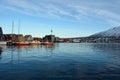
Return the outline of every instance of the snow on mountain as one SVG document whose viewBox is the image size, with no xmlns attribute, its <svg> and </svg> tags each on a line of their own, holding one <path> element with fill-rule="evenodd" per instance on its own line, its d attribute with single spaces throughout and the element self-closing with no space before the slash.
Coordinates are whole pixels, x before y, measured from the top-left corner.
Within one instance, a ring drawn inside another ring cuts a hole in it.
<svg viewBox="0 0 120 80">
<path fill-rule="evenodd" d="M 120 37 L 120 26 L 117 27 L 115 27 L 111 29 L 101 32 L 94 34 L 88 37 Z"/>
</svg>

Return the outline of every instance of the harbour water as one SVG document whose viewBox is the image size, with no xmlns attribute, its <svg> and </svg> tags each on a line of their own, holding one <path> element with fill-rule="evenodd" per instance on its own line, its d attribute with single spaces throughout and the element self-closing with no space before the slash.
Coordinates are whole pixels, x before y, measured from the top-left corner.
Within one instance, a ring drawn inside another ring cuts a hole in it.
<svg viewBox="0 0 120 80">
<path fill-rule="evenodd" d="M 112 43 L 57 43 L 53 46 L 26 46 L 22 47 L 6 46 L 1 46 L 0 49 L 0 80 L 120 80 L 120 44 L 114 43 L 110 44 Z"/>
</svg>

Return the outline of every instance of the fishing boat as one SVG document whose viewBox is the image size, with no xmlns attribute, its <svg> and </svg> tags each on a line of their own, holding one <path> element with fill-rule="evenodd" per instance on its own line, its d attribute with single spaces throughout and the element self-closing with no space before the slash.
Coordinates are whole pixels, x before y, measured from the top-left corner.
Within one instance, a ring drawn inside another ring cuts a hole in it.
<svg viewBox="0 0 120 80">
<path fill-rule="evenodd" d="M 10 41 L 9 41 L 5 44 L 8 46 L 13 46 L 14 42 Z"/>
<path fill-rule="evenodd" d="M 31 44 L 29 45 L 40 45 L 42 43 L 39 41 L 33 41 L 29 43 Z"/>
<path fill-rule="evenodd" d="M 31 44 L 28 42 L 14 42 L 14 44 L 12 45 L 17 46 L 29 46 Z"/>
</svg>

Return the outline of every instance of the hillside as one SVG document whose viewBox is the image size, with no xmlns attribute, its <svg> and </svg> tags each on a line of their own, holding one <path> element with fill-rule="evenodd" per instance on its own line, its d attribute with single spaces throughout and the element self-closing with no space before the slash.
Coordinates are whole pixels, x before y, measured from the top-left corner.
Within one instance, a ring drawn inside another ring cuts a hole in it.
<svg viewBox="0 0 120 80">
<path fill-rule="evenodd" d="M 88 37 L 120 37 L 120 26 L 117 27 L 115 27 L 111 29 L 101 32 L 94 34 Z"/>
</svg>

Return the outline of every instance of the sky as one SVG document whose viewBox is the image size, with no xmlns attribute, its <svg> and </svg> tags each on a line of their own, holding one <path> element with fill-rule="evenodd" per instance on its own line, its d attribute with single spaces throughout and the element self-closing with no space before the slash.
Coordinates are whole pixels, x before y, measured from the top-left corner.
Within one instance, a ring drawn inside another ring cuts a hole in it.
<svg viewBox="0 0 120 80">
<path fill-rule="evenodd" d="M 62 37 L 82 37 L 91 35 L 98 32 L 106 30 L 113 27 L 120 26 L 120 8 L 119 3 L 120 5 L 120 0 L 0 0 L 0 26 L 2 27 L 4 35 L 5 34 L 13 33 L 12 32 L 12 21 L 14 21 L 14 33 L 18 34 L 18 26 L 20 26 L 20 29 L 19 28 L 20 33 L 25 35 L 29 35 L 29 34 L 35 37 L 43 37 L 46 35 L 52 34 L 51 33 L 51 28 L 53 31 L 52 35 L 53 33 L 55 36 Z"/>
</svg>

